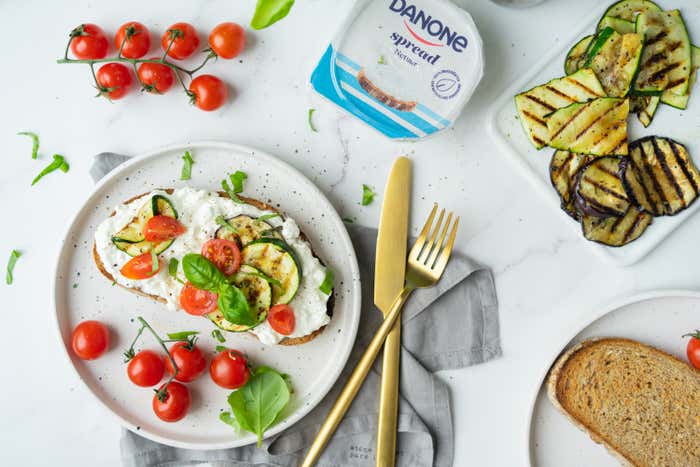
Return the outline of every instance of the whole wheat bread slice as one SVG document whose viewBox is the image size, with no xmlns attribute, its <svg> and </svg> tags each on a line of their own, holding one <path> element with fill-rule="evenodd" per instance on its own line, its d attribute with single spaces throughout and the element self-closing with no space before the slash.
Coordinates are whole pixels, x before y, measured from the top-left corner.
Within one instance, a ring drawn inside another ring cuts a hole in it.
<svg viewBox="0 0 700 467">
<path fill-rule="evenodd" d="M 604 445 L 624 466 L 700 466 L 700 373 L 687 364 L 664 352 L 636 341 L 622 338 L 603 338 L 584 341 L 562 354 L 550 371 L 547 382 L 547 393 L 551 403 L 577 426 L 589 434 L 593 441 Z"/>
<path fill-rule="evenodd" d="M 126 287 L 116 282 L 114 278 L 106 269 L 97 251 L 96 243 L 93 243 L 93 259 L 99 271 L 110 281 L 129 291 L 138 295 L 144 296 L 165 304 L 166 300 L 159 296 L 145 293 L 137 288 Z M 326 326 L 324 326 L 302 337 L 286 338 L 282 339 L 279 343 L 281 345 L 298 345 L 306 343 L 312 340 L 323 332 Z M 239 198 L 246 203 L 265 211 L 271 211 L 279 213 L 277 209 L 270 205 L 261 201 L 239 195 Z M 334 306 L 334 290 L 332 290 L 327 303 L 327 307 L 326 314 L 332 318 Z M 125 205 L 137 201 L 149 193 L 143 193 L 132 198 L 124 202 Z M 219 196 L 228 198 L 228 195 L 224 192 L 218 192 Z M 173 194 L 173 188 L 162 190 L 170 194 Z M 323 264 L 323 262 L 312 250 L 312 254 Z M 301 238 L 309 241 L 302 231 Z M 111 213 L 112 217 L 115 213 Z"/>
</svg>

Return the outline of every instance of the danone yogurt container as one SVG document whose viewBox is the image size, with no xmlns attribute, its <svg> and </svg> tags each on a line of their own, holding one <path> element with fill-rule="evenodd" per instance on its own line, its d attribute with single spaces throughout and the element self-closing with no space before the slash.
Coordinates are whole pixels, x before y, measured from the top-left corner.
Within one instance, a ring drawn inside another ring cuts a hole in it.
<svg viewBox="0 0 700 467">
<path fill-rule="evenodd" d="M 332 40 L 312 74 L 311 83 L 316 91 L 390 138 L 397 139 L 420 139 L 451 126 L 473 93 L 483 74 L 483 59 L 482 40 L 470 15 L 447 0 L 358 0 L 338 33 Z"/>
</svg>

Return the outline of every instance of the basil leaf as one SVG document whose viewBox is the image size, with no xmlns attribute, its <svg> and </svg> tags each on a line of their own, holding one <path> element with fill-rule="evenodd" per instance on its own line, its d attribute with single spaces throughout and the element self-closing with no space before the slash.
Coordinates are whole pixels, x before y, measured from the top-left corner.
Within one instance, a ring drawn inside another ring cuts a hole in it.
<svg viewBox="0 0 700 467">
<path fill-rule="evenodd" d="M 334 283 L 334 274 L 331 269 L 327 269 L 326 274 L 324 280 L 320 286 L 319 285 L 319 290 L 326 295 L 330 295 L 332 291 Z"/>
<path fill-rule="evenodd" d="M 183 166 L 181 172 L 181 180 L 190 180 L 191 176 L 191 171 L 193 163 L 194 165 L 194 160 L 191 155 L 189 151 L 186 151 L 182 157 L 183 161 Z"/>
<path fill-rule="evenodd" d="M 169 333 L 167 334 L 168 338 L 174 340 L 185 340 L 189 337 L 200 333 L 197 331 L 181 331 L 183 332 Z"/>
<path fill-rule="evenodd" d="M 200 254 L 192 253 L 188 253 L 182 259 L 182 265 L 183 271 L 188 281 L 195 287 L 199 289 L 216 292 L 219 287 L 226 280 L 224 275 L 212 262 Z"/>
<path fill-rule="evenodd" d="M 258 448 L 261 444 L 265 430 L 274 424 L 289 402 L 291 395 L 287 384 L 282 376 L 274 370 L 270 369 L 252 375 L 244 387 L 231 393 L 228 398 L 228 402 L 239 425 L 245 430 L 256 434 L 258 438 Z"/>
<path fill-rule="evenodd" d="M 260 221 L 266 221 L 273 218 L 279 217 L 281 216 L 277 213 L 268 213 L 270 214 L 265 214 L 258 217 L 257 220 Z"/>
<path fill-rule="evenodd" d="M 228 283 L 222 283 L 219 289 L 218 306 L 224 317 L 228 321 L 234 324 L 249 326 L 255 326 L 258 322 L 258 317 L 251 309 L 246 297 L 240 289 Z"/>
<path fill-rule="evenodd" d="M 364 184 L 362 186 L 363 193 L 362 196 L 362 203 L 361 201 L 362 206 L 366 206 L 370 204 L 373 200 L 375 195 L 375 193 L 368 185 Z"/>
<path fill-rule="evenodd" d="M 213 338 L 214 338 L 220 343 L 224 343 L 225 341 L 225 337 L 224 337 L 219 329 L 214 329 L 211 334 Z M 219 347 L 221 346 L 217 346 L 217 352 Z"/>
<path fill-rule="evenodd" d="M 308 122 L 310 129 L 314 132 L 318 132 L 313 123 L 313 121 L 312 116 L 315 111 L 314 107 L 308 110 Z"/>
<path fill-rule="evenodd" d="M 226 179 L 222 180 L 221 184 L 222 188 L 235 203 L 243 204 L 243 202 L 237 195 L 243 191 L 243 182 L 247 179 L 247 175 L 243 172 L 237 171 L 233 174 L 229 175 L 230 185 Z"/>
<path fill-rule="evenodd" d="M 53 154 L 53 161 L 38 174 L 34 179 L 31 184 L 33 186 L 42 178 L 46 175 L 52 172 L 60 169 L 61 171 L 66 172 L 69 170 L 69 166 L 64 157 L 58 154 Z"/>
<path fill-rule="evenodd" d="M 266 28 L 287 16 L 290 10 L 294 4 L 294 0 L 258 0 L 253 18 L 250 23 L 252 28 L 258 30 Z"/>
<path fill-rule="evenodd" d="M 6 270 L 6 284 L 10 286 L 13 282 L 13 273 L 16 262 L 21 257 L 21 253 L 17 250 L 12 249 L 8 262 Z"/>
<path fill-rule="evenodd" d="M 36 133 L 25 131 L 24 132 L 20 132 L 16 134 L 30 137 L 32 140 L 32 151 L 31 155 L 32 159 L 37 159 L 38 155 L 39 143 L 39 137 Z"/>
<path fill-rule="evenodd" d="M 169 261 L 168 266 L 168 272 L 171 277 L 176 278 L 177 278 L 177 273 L 179 265 L 179 261 L 175 258 L 171 258 Z"/>
<path fill-rule="evenodd" d="M 218 215 L 215 219 L 216 224 L 220 226 L 225 228 L 235 234 L 238 234 L 238 232 L 222 215 Z"/>
</svg>

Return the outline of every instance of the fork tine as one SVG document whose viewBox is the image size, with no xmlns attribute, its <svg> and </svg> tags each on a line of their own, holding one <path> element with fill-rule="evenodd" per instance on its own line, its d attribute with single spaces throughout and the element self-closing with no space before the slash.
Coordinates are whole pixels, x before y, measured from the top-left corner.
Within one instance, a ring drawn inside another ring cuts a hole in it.
<svg viewBox="0 0 700 467">
<path fill-rule="evenodd" d="M 440 213 L 436 224 L 432 230 L 432 233 L 429 240 L 425 246 L 418 259 L 419 262 L 424 263 L 428 257 L 430 253 L 436 246 L 435 242 L 438 235 L 440 231 L 444 217 L 445 209 L 443 208 Z"/>
<path fill-rule="evenodd" d="M 421 251 L 431 227 L 436 213 L 439 205 L 435 202 L 433 208 L 426 222 L 423 227 L 421 232 L 410 252 L 409 257 L 416 260 Z"/>
<path fill-rule="evenodd" d="M 455 241 L 460 219 L 458 216 L 456 219 L 448 240 L 443 250 L 432 269 L 434 273 L 440 275 L 443 273 L 451 254 L 453 246 Z"/>
<path fill-rule="evenodd" d="M 444 241 L 452 220 L 453 214 L 451 211 L 448 216 L 445 224 L 438 240 L 433 247 L 432 252 L 430 256 L 425 264 L 429 267 L 433 266 L 438 255 L 443 246 Z"/>
</svg>

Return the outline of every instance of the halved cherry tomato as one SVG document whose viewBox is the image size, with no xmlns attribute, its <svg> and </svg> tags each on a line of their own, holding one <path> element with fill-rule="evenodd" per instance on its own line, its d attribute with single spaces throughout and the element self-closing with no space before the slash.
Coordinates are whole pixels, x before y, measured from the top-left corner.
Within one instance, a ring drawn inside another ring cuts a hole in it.
<svg viewBox="0 0 700 467">
<path fill-rule="evenodd" d="M 171 57 L 178 60 L 182 60 L 187 58 L 193 54 L 199 45 L 200 40 L 194 27 L 186 22 L 179 22 L 170 26 L 163 35 L 161 39 L 161 44 L 164 51 Z"/>
<path fill-rule="evenodd" d="M 217 109 L 225 103 L 228 96 L 228 89 L 225 83 L 220 79 L 212 75 L 199 75 L 190 83 L 189 90 L 194 96 L 194 103 L 199 109 L 207 111 L 212 111 Z"/>
<path fill-rule="evenodd" d="M 108 328 L 101 322 L 93 320 L 84 321 L 77 325 L 72 334 L 72 348 L 75 354 L 80 358 L 84 360 L 92 360 L 96 359 L 105 353 L 109 346 L 110 341 Z"/>
<path fill-rule="evenodd" d="M 211 32 L 209 36 L 209 45 L 212 51 L 218 56 L 225 59 L 232 59 L 241 53 L 245 45 L 245 30 L 239 25 L 232 22 L 225 22 L 216 26 Z"/>
<path fill-rule="evenodd" d="M 215 264 L 220 271 L 226 275 L 232 275 L 239 269 L 241 262 L 241 256 L 239 248 L 235 242 L 223 239 L 213 239 L 208 241 L 203 245 L 201 254 Z"/>
<path fill-rule="evenodd" d="M 162 94 L 166 92 L 172 87 L 175 78 L 173 70 L 167 66 L 159 63 L 145 62 L 139 65 L 138 70 L 138 77 L 143 87 L 146 91 L 151 93 Z M 153 58 L 153 60 L 158 60 L 158 58 Z"/>
<path fill-rule="evenodd" d="M 78 35 L 72 39 L 70 46 L 74 56 L 79 59 L 99 59 L 104 58 L 107 54 L 109 43 L 105 34 L 101 28 L 94 24 L 87 23 L 80 26 L 73 31 Z"/>
<path fill-rule="evenodd" d="M 100 68 L 95 76 L 100 87 L 100 93 L 112 100 L 116 100 L 125 96 L 129 91 L 132 85 L 132 78 L 129 69 L 124 65 L 120 63 L 108 63 Z"/>
<path fill-rule="evenodd" d="M 250 376 L 250 371 L 246 359 L 240 352 L 231 349 L 227 349 L 218 353 L 211 362 L 209 369 L 210 375 L 213 381 L 218 385 L 224 388 L 231 389 L 237 389 L 245 385 Z"/>
<path fill-rule="evenodd" d="M 147 221 L 143 229 L 143 233 L 145 240 L 155 242 L 160 242 L 178 237 L 184 233 L 187 229 L 178 220 L 172 217 L 163 215 L 156 215 Z"/>
<path fill-rule="evenodd" d="M 118 30 L 115 36 L 115 46 L 117 50 L 121 50 L 121 55 L 126 58 L 135 59 L 143 57 L 150 50 L 150 34 L 147 28 L 142 24 L 138 22 L 129 22 L 122 25 Z"/>
<path fill-rule="evenodd" d="M 170 353 L 178 369 L 175 379 L 182 382 L 190 382 L 202 375 L 206 368 L 206 359 L 201 351 L 196 345 L 185 342 L 177 342 L 170 347 Z M 174 369 L 170 359 L 166 359 L 165 363 L 165 367 L 168 373 L 172 375 L 174 373 Z"/>
<path fill-rule="evenodd" d="M 152 254 L 149 252 L 135 257 L 130 260 L 121 268 L 120 273 L 128 279 L 137 280 L 145 279 L 153 276 L 159 272 L 161 268 L 161 262 L 159 259 L 155 272 L 153 269 Z"/>
<path fill-rule="evenodd" d="M 683 337 L 690 337 L 687 346 L 687 357 L 690 362 L 696 369 L 700 370 L 700 331 L 696 330 L 694 333 L 688 334 Z"/>
<path fill-rule="evenodd" d="M 150 387 L 154 386 L 160 382 L 164 374 L 165 368 L 163 356 L 151 350 L 142 350 L 135 355 L 129 362 L 127 369 L 127 373 L 130 380 L 135 384 L 142 387 Z"/>
<path fill-rule="evenodd" d="M 295 330 L 295 316 L 293 310 L 289 305 L 283 304 L 277 304 L 269 309 L 267 319 L 273 330 L 283 335 L 289 335 Z"/>
<path fill-rule="evenodd" d="M 181 307 L 189 314 L 199 316 L 213 312 L 217 307 L 218 295 L 212 292 L 198 289 L 188 282 L 182 289 L 180 293 L 179 300 Z"/>
<path fill-rule="evenodd" d="M 189 392 L 186 386 L 180 383 L 173 381 L 168 384 L 165 397 L 163 401 L 159 400 L 157 392 L 153 397 L 152 406 L 154 413 L 162 420 L 168 422 L 175 422 L 185 417 L 191 405 L 191 400 Z M 163 389 L 164 385 L 159 388 L 159 392 Z"/>
</svg>

